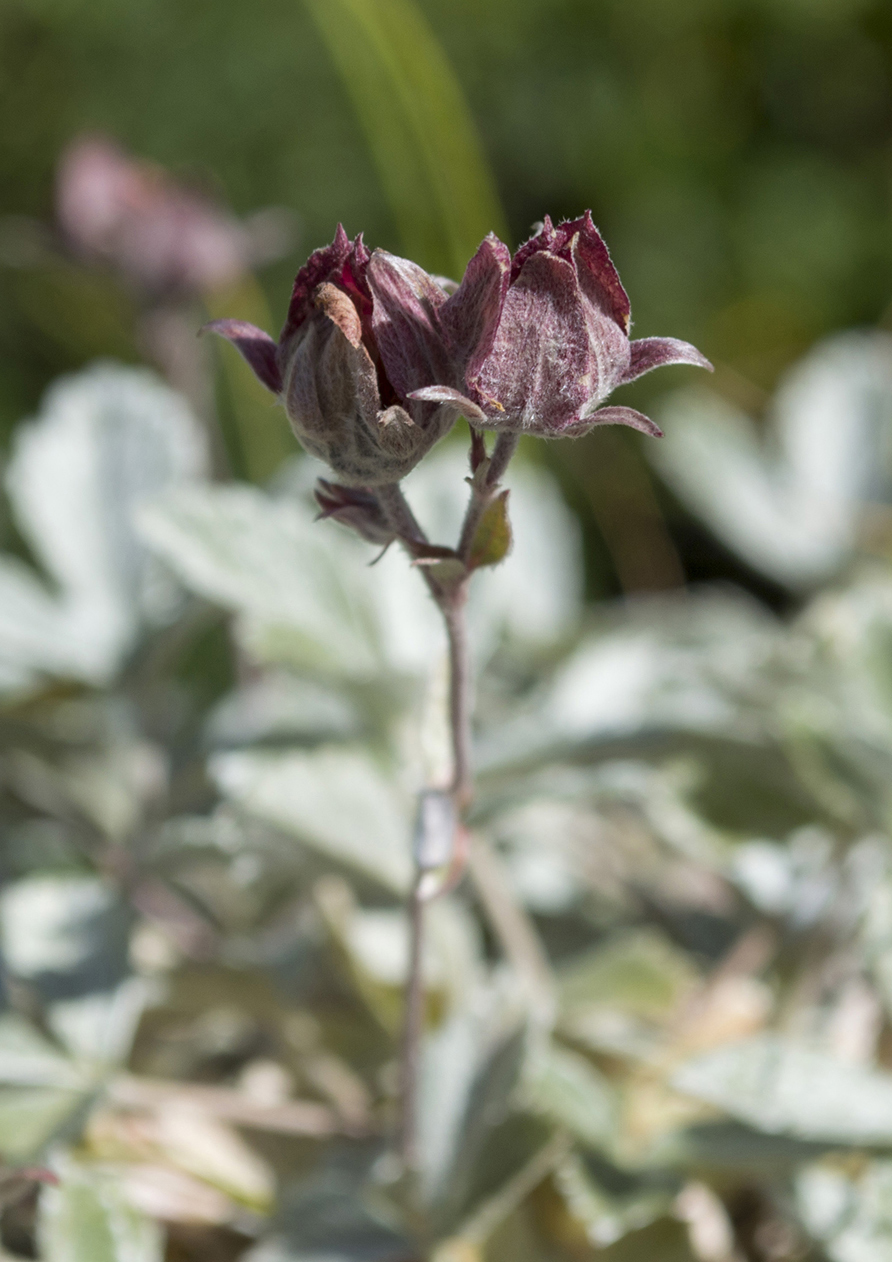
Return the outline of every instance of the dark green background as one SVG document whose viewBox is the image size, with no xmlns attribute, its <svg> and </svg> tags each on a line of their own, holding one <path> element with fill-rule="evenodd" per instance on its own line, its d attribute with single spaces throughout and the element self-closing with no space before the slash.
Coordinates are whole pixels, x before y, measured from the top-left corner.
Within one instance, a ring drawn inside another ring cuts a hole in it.
<svg viewBox="0 0 892 1262">
<path fill-rule="evenodd" d="M 422 8 L 450 58 L 477 120 L 516 245 L 545 211 L 564 217 L 591 206 L 631 295 L 637 335 L 669 334 L 694 340 L 718 365 L 717 387 L 757 411 L 782 369 L 829 330 L 885 320 L 892 291 L 892 8 L 881 0 L 468 0 L 423 0 Z M 241 214 L 272 203 L 293 208 L 300 234 L 292 256 L 262 275 L 277 320 L 285 308 L 290 278 L 307 251 L 330 238 L 338 218 L 376 244 L 400 250 L 399 238 L 351 103 L 301 0 L 5 0 L 0 8 L 0 213 L 51 221 L 54 164 L 64 143 L 83 129 L 105 130 L 135 152 L 206 181 Z M 88 282 L 30 265 L 6 227 L 0 276 L 0 437 L 34 409 L 47 382 L 100 353 L 134 358 L 125 297 L 100 276 Z M 548 452 L 589 526 L 594 590 L 611 590 L 618 580 L 589 511 L 596 482 L 620 452 L 612 481 L 628 482 L 623 463 L 642 468 L 638 443 L 597 434 L 565 451 Z M 722 572 L 726 562 L 658 491 L 689 577 Z M 627 401 L 645 404 L 655 391 L 681 382 L 690 369 L 650 377 Z"/>
</svg>

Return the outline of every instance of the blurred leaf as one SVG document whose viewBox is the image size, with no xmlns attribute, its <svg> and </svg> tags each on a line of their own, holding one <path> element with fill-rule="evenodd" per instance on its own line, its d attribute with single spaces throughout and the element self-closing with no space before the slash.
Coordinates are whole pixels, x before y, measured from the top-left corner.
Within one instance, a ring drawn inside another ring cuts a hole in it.
<svg viewBox="0 0 892 1262">
<path fill-rule="evenodd" d="M 539 689 L 503 724 L 486 731 L 479 750 L 479 764 L 486 772 L 576 746 L 605 744 L 621 740 L 644 741 L 655 733 L 668 732 L 753 739 L 765 724 L 748 695 L 768 654 L 780 643 L 781 630 L 755 603 L 727 593 L 705 591 L 660 599 L 643 599 L 606 622 L 598 634 L 589 635 L 561 664 L 547 686 Z"/>
<path fill-rule="evenodd" d="M 650 1160 L 656 1165 L 691 1172 L 697 1177 L 713 1179 L 771 1177 L 779 1180 L 785 1178 L 796 1168 L 823 1154 L 829 1144 L 804 1141 L 784 1135 L 767 1134 L 730 1120 L 693 1125 L 664 1137 L 652 1151 Z"/>
<path fill-rule="evenodd" d="M 49 1086 L 74 1090 L 81 1090 L 85 1084 L 84 1075 L 72 1061 L 21 1017 L 8 1015 L 0 1017 L 0 1083 L 33 1086 Z"/>
<path fill-rule="evenodd" d="M 656 1020 L 669 1016 L 698 982 L 698 974 L 689 957 L 655 930 L 645 929 L 616 935 L 603 945 L 570 962 L 559 974 L 562 1011 L 568 1014 L 591 1008 L 618 1009 Z"/>
<path fill-rule="evenodd" d="M 342 693 L 305 679 L 298 679 L 284 672 L 270 671 L 222 699 L 209 714 L 205 724 L 205 736 L 211 746 L 234 746 L 260 744 L 281 744 L 324 739 L 356 737 L 361 727 L 361 720 L 354 705 Z"/>
<path fill-rule="evenodd" d="M 39 418 L 17 430 L 6 486 L 18 526 L 59 592 L 55 593 L 17 558 L 0 556 L 0 677 L 8 673 L 13 684 L 26 685 L 40 672 L 100 682 L 107 680 L 131 645 L 141 621 L 164 622 L 176 610 L 176 593 L 155 562 L 136 541 L 129 519 L 135 503 L 171 484 L 203 477 L 207 461 L 203 434 L 184 401 L 149 371 L 101 363 L 56 383 L 47 394 Z"/>
<path fill-rule="evenodd" d="M 825 1164 L 806 1168 L 796 1179 L 797 1207 L 810 1234 L 821 1243 L 831 1262 L 888 1262 L 892 1257 L 892 1161 L 869 1162 L 859 1175 Z"/>
<path fill-rule="evenodd" d="M 199 488 L 166 496 L 144 507 L 138 517 L 139 529 L 149 544 L 193 590 L 263 626 L 265 636 L 283 635 L 296 662 L 342 675 L 364 678 L 374 677 L 382 665 L 376 649 L 377 626 L 367 604 L 368 577 L 362 582 L 360 545 L 314 521 L 296 504 L 274 499 L 251 487 L 231 486 Z"/>
<path fill-rule="evenodd" d="M 472 118 L 457 78 L 418 6 L 411 0 L 307 0 L 308 7 L 350 94 L 396 220 L 406 252 L 428 269 L 460 277 L 470 257 L 488 231 L 506 236 L 494 183 Z"/>
<path fill-rule="evenodd" d="M 231 1127 L 209 1115 L 199 1104 L 191 1106 L 183 1099 L 156 1111 L 149 1134 L 153 1144 L 166 1161 L 218 1189 L 256 1212 L 265 1213 L 271 1209 L 274 1192 L 274 1177 L 269 1166 Z"/>
<path fill-rule="evenodd" d="M 249 480 L 262 485 L 295 450 L 295 441 L 284 412 L 240 356 L 225 352 L 223 346 L 215 345 L 214 352 L 237 430 L 237 444 L 245 467 L 238 472 Z M 209 319 L 230 318 L 246 321 L 274 334 L 277 327 L 262 288 L 254 277 L 248 273 L 235 284 L 204 296 Z"/>
<path fill-rule="evenodd" d="M 162 1234 L 158 1224 L 130 1207 L 125 1201 L 115 1174 L 76 1163 L 68 1158 L 61 1165 L 59 1185 L 42 1190 L 39 1207 L 38 1234 L 41 1257 L 45 1262 L 162 1262 L 164 1250 Z"/>
<path fill-rule="evenodd" d="M 138 1024 L 146 1007 L 157 995 L 157 987 L 145 978 L 131 977 L 114 991 L 93 994 L 77 999 L 53 1004 L 49 1012 L 49 1024 L 52 1030 L 76 1058 L 110 1068 L 123 1064 L 128 1059 Z"/>
<path fill-rule="evenodd" d="M 515 994 L 484 981 L 466 992 L 462 1002 L 439 1028 L 429 1033 L 422 1047 L 418 1126 L 422 1189 L 428 1202 L 438 1204 L 450 1223 L 463 1210 L 472 1187 L 472 1168 L 484 1147 L 488 1134 L 507 1116 L 523 1057 L 525 1036 Z"/>
<path fill-rule="evenodd" d="M 409 846 L 411 827 L 411 806 L 366 753 L 355 749 L 328 748 L 306 753 L 267 753 L 253 752 L 218 754 L 210 760 L 209 769 L 222 793 L 246 811 L 297 836 L 301 842 L 341 865 L 356 868 L 397 892 L 407 890 L 411 868 Z"/>
<path fill-rule="evenodd" d="M 553 1175 L 555 1187 L 564 1200 L 570 1215 L 583 1225 L 588 1241 L 597 1248 L 612 1244 L 627 1234 L 641 1229 L 668 1212 L 672 1200 L 667 1189 L 642 1188 L 611 1194 L 595 1180 L 578 1155 L 570 1154 L 562 1161 Z"/>
<path fill-rule="evenodd" d="M 0 1153 L 6 1159 L 13 1162 L 33 1159 L 39 1156 L 46 1146 L 87 1103 L 89 1096 L 85 1091 L 50 1088 L 14 1088 L 0 1087 Z"/>
<path fill-rule="evenodd" d="M 833 574 L 855 549 L 859 518 L 869 502 L 887 500 L 892 489 L 892 341 L 886 333 L 846 333 L 823 342 L 783 380 L 771 408 L 772 430 L 768 441 L 763 443 L 753 422 L 707 389 L 670 396 L 658 414 L 667 438 L 647 449 L 678 494 L 745 560 L 777 581 L 795 588 L 808 587 Z"/>
<path fill-rule="evenodd" d="M 585 1057 L 557 1045 L 552 1044 L 534 1051 L 524 1075 L 522 1098 L 526 1105 L 568 1130 L 585 1145 L 598 1150 L 608 1149 L 616 1135 L 619 1119 L 618 1102 L 611 1086 L 599 1071 Z"/>
<path fill-rule="evenodd" d="M 277 1231 L 242 1255 L 244 1262 L 307 1262 L 329 1258 L 333 1262 L 400 1262 L 413 1256 L 413 1246 L 394 1224 L 383 1223 L 370 1204 L 370 1187 L 374 1186 L 373 1162 L 380 1150 L 356 1142 L 348 1149 L 346 1145 L 334 1145 L 308 1176 L 301 1179 L 288 1190 L 278 1215 Z"/>
<path fill-rule="evenodd" d="M 38 983 L 53 997 L 105 988 L 118 982 L 126 965 L 127 937 L 131 914 L 110 884 L 99 878 L 77 875 L 37 875 L 9 884 L 0 897 L 0 940 L 7 967 L 15 975 Z"/>
<path fill-rule="evenodd" d="M 892 1077 L 857 1065 L 835 1059 L 825 1053 L 777 1036 L 766 1035 L 719 1049 L 684 1065 L 671 1079 L 675 1089 L 705 1101 L 752 1126 L 770 1133 L 784 1133 L 803 1140 L 834 1142 L 845 1145 L 892 1147 Z"/>
<path fill-rule="evenodd" d="M 675 1218 L 664 1215 L 645 1227 L 631 1232 L 603 1250 L 599 1255 L 599 1262 L 643 1262 L 658 1258 L 660 1262 L 696 1262 L 696 1256 L 692 1249 L 686 1227 Z"/>
</svg>

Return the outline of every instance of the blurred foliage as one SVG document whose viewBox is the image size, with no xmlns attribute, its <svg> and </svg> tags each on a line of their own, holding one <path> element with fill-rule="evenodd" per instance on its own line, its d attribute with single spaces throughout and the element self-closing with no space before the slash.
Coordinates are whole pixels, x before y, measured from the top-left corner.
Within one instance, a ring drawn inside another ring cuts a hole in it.
<svg viewBox="0 0 892 1262">
<path fill-rule="evenodd" d="M 0 1017 L 0 1247 L 44 1262 L 344 1259 L 685 1259 L 689 1262 L 871 1262 L 892 1250 L 888 1197 L 892 1128 L 892 567 L 868 522 L 892 491 L 887 452 L 892 394 L 884 336 L 868 332 L 832 338 L 794 369 L 771 410 L 787 439 L 728 464 L 689 461 L 690 442 L 722 442 L 722 422 L 697 434 L 720 395 L 664 402 L 678 418 L 665 448 L 680 491 L 721 530 L 735 494 L 733 545 L 800 596 L 800 612 L 786 622 L 730 587 L 654 596 L 610 607 L 583 604 L 578 530 L 549 474 L 521 457 L 509 473 L 514 553 L 472 588 L 471 619 L 479 679 L 476 750 L 479 775 L 468 878 L 429 908 L 418 1182 L 407 1187 L 387 1150 L 394 1117 L 414 799 L 445 756 L 443 632 L 416 573 L 392 550 L 370 569 L 373 549 L 336 525 L 313 522 L 313 461 L 290 461 L 268 488 L 209 481 L 201 427 L 182 399 L 144 368 L 104 365 L 59 381 L 18 438 L 7 484 L 18 527 L 42 573 L 8 554 L 0 567 L 2 1013 Z M 447 443 L 407 479 L 407 495 L 433 538 L 451 538 L 462 515 L 464 455 Z M 772 495 L 808 498 L 820 490 L 827 513 L 814 553 L 781 524 L 766 536 Z M 806 467 L 791 435 L 828 400 L 843 423 L 840 440 Z"/>
</svg>

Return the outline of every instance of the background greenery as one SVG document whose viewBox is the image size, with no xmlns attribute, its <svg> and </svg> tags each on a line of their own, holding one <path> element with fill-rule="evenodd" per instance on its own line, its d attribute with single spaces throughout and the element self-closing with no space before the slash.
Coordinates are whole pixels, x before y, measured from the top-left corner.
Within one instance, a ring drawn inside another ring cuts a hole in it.
<svg viewBox="0 0 892 1262">
<path fill-rule="evenodd" d="M 884 320 L 891 290 L 892 21 L 886 4 L 864 0 L 685 0 L 667 7 L 652 0 L 495 0 L 482 6 L 461 0 L 425 0 L 420 6 L 466 94 L 501 199 L 512 245 L 522 241 L 542 214 L 572 215 L 591 205 L 631 293 L 637 334 L 669 333 L 693 340 L 719 365 L 719 389 L 757 410 L 784 366 L 830 329 Z M 464 178 L 443 170 L 440 188 L 422 156 L 420 176 L 386 100 L 394 95 L 368 38 L 342 36 L 363 6 L 340 0 L 327 6 L 265 0 L 249 7 L 230 2 L 7 0 L 0 13 L 0 106 L 5 123 L 0 144 L 0 197 L 5 214 L 51 219 L 54 166 L 61 148 L 82 129 L 105 131 L 137 153 L 206 181 L 242 215 L 265 205 L 285 205 L 297 215 L 297 236 L 289 256 L 262 275 L 274 325 L 280 321 L 294 269 L 309 249 L 329 239 L 338 219 L 376 244 L 414 253 L 424 265 L 450 271 L 493 216 L 468 209 Z M 48 380 L 98 354 L 128 355 L 128 331 L 120 297 L 44 269 L 5 266 L 0 273 L 0 425 L 5 433 L 34 408 Z M 613 434 L 549 453 L 587 530 L 591 591 L 666 584 L 673 570 L 634 556 L 625 566 L 601 540 L 612 500 L 604 465 L 625 469 L 624 484 L 641 481 L 636 442 Z M 418 34 L 391 5 L 377 5 L 399 66 L 418 83 L 431 77 Z M 693 578 L 736 568 L 687 523 L 673 519 L 673 535 Z M 454 202 L 465 219 L 451 239 L 431 205 Z M 338 68 L 321 34 L 341 37 Z M 447 133 L 456 110 L 445 100 L 439 128 Z M 644 400 L 661 387 L 653 378 L 636 392 Z"/>
</svg>

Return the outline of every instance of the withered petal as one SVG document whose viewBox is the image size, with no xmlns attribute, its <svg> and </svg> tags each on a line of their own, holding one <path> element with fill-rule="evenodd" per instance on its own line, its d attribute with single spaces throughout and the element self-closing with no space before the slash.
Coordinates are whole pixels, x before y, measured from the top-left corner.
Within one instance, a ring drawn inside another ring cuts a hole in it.
<svg viewBox="0 0 892 1262">
<path fill-rule="evenodd" d="M 592 220 L 590 211 L 586 211 L 585 215 L 578 220 L 560 225 L 558 231 L 572 232 L 572 238 L 577 238 L 575 249 L 580 284 L 585 292 L 597 299 L 602 310 L 611 317 L 627 336 L 630 328 L 630 302 L 604 241 Z"/>
<path fill-rule="evenodd" d="M 487 416 L 487 424 L 506 429 L 521 430 L 556 436 L 577 419 L 586 405 L 598 395 L 599 369 L 573 264 L 545 251 L 529 255 L 517 280 L 508 291 L 492 350 L 468 384 Z"/>
<path fill-rule="evenodd" d="M 654 437 L 663 437 L 662 431 L 650 418 L 634 409 L 621 406 L 611 406 L 598 409 L 581 419 L 577 426 L 568 431 L 568 435 L 581 434 L 598 425 L 618 424 L 627 426 Z"/>
<path fill-rule="evenodd" d="M 511 251 L 492 233 L 486 237 L 469 263 L 458 289 L 440 308 L 440 322 L 450 348 L 458 364 L 472 375 L 491 350 L 509 283 L 511 267 Z"/>
<path fill-rule="evenodd" d="M 279 341 L 283 344 L 309 316 L 313 308 L 313 293 L 322 282 L 330 280 L 340 272 L 357 245 L 361 247 L 361 238 L 352 244 L 343 226 L 339 222 L 334 239 L 330 245 L 314 251 L 295 277 L 287 317 Z"/>
<path fill-rule="evenodd" d="M 556 233 L 549 215 L 545 214 L 542 228 L 518 248 L 513 257 L 510 278 L 512 282 L 517 279 L 527 258 L 535 253 L 552 248 L 556 240 Z"/>
<path fill-rule="evenodd" d="M 200 332 L 212 332 L 230 341 L 243 356 L 259 379 L 268 389 L 278 394 L 282 389 L 282 379 L 277 357 L 278 346 L 269 334 L 247 322 L 231 319 L 219 319 L 204 325 Z"/>
<path fill-rule="evenodd" d="M 681 339 L 653 337 L 631 342 L 631 358 L 629 366 L 620 382 L 625 384 L 658 367 L 675 364 L 690 364 L 713 371 L 713 366 L 697 348 Z"/>
<path fill-rule="evenodd" d="M 413 390 L 434 381 L 447 381 L 454 375 L 449 354 L 439 327 L 438 313 L 448 296 L 423 269 L 411 262 L 377 249 L 371 256 L 366 277 L 373 297 L 372 331 L 389 379 L 399 396 L 407 397 Z"/>
<path fill-rule="evenodd" d="M 326 282 L 318 287 L 314 295 L 315 304 L 340 330 L 354 348 L 358 348 L 362 340 L 362 321 L 354 303 L 348 294 L 333 284 Z"/>
<path fill-rule="evenodd" d="M 487 420 L 485 413 L 470 399 L 457 390 L 444 386 L 434 385 L 411 392 L 408 396 L 409 399 L 449 405 L 454 407 L 469 420 L 483 422 Z"/>
<path fill-rule="evenodd" d="M 379 546 L 389 544 L 396 536 L 388 521 L 375 494 L 365 487 L 349 487 L 320 478 L 317 482 L 314 494 L 320 509 L 319 519 L 332 517 L 355 531 L 364 539 Z"/>
</svg>

